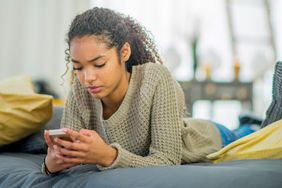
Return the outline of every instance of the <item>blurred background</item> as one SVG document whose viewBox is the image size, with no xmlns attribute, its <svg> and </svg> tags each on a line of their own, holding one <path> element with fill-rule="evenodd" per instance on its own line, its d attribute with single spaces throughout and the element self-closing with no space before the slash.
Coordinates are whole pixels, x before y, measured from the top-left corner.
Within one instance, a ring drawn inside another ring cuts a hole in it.
<svg viewBox="0 0 282 188">
<path fill-rule="evenodd" d="M 238 118 L 241 113 L 248 113 L 263 118 L 266 110 L 271 101 L 272 79 L 275 63 L 282 57 L 282 24 L 278 24 L 282 19 L 282 0 L 144 0 L 0 0 L 0 22 L 1 26 L 0 33 L 0 80 L 21 74 L 30 75 L 36 84 L 37 92 L 52 94 L 56 98 L 65 99 L 69 88 L 68 75 L 63 82 L 61 77 L 66 69 L 65 56 L 64 51 L 67 47 L 65 41 L 66 34 L 71 21 L 75 15 L 95 6 L 110 8 L 133 17 L 144 25 L 152 34 L 155 40 L 166 65 L 174 76 L 181 84 L 185 92 L 188 109 L 191 115 L 196 118 L 210 119 L 226 125 L 232 129 L 238 127 Z"/>
</svg>

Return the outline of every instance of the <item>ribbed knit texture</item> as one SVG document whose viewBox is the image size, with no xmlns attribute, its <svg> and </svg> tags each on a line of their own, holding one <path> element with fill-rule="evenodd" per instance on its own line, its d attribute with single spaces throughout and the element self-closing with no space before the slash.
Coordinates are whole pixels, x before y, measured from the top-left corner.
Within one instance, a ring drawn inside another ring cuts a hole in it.
<svg viewBox="0 0 282 188">
<path fill-rule="evenodd" d="M 83 128 L 95 130 L 107 143 L 118 149 L 118 157 L 110 167 L 105 167 L 97 166 L 101 169 L 105 169 L 121 167 L 140 167 L 158 165 L 169 165 L 180 164 L 183 158 L 182 162 L 191 162 L 204 160 L 206 155 L 219 149 L 221 145 L 219 133 L 212 123 L 205 121 L 196 121 L 187 119 L 183 119 L 186 113 L 184 95 L 181 87 L 171 76 L 169 71 L 163 65 L 152 63 L 147 63 L 142 65 L 134 66 L 127 92 L 118 110 L 108 119 L 104 120 L 102 116 L 103 109 L 101 100 L 92 97 L 76 78 L 67 100 L 61 124 L 61 127 L 67 127 L 78 131 Z M 185 137 L 186 142 L 182 141 Z"/>
<path fill-rule="evenodd" d="M 282 62 L 277 62 L 274 73 L 273 77 L 272 96 L 272 101 L 266 112 L 266 117 L 261 126 L 264 127 L 267 125 L 271 124 L 271 123 L 279 120 L 282 119 Z"/>
</svg>

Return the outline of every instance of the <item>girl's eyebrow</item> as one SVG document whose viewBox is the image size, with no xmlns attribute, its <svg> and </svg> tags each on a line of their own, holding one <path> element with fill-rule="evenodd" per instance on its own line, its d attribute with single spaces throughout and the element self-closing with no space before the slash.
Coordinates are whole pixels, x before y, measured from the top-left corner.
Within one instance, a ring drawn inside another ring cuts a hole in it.
<svg viewBox="0 0 282 188">
<path fill-rule="evenodd" d="M 100 55 L 88 61 L 88 62 L 92 62 L 91 63 L 96 61 L 106 56 L 104 55 Z M 72 59 L 70 60 L 74 63 L 80 63 L 78 60 Z"/>
<path fill-rule="evenodd" d="M 104 55 L 100 55 L 88 61 L 89 62 L 93 62 L 97 61 L 97 60 L 102 58 L 106 56 Z"/>
<path fill-rule="evenodd" d="M 72 59 L 70 60 L 74 63 L 80 63 L 80 62 L 74 59 Z"/>
</svg>

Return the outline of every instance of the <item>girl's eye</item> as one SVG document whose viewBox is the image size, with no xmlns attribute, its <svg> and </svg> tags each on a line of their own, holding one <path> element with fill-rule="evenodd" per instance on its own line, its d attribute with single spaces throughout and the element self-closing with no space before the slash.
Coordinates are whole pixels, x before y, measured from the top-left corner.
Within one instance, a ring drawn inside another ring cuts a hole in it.
<svg viewBox="0 0 282 188">
<path fill-rule="evenodd" d="M 73 67 L 74 72 L 75 71 L 79 71 L 83 69 L 81 67 L 75 68 L 77 67 Z"/>
<path fill-rule="evenodd" d="M 106 63 L 98 65 L 94 65 L 95 67 L 100 68 L 104 66 L 105 66 Z"/>
</svg>

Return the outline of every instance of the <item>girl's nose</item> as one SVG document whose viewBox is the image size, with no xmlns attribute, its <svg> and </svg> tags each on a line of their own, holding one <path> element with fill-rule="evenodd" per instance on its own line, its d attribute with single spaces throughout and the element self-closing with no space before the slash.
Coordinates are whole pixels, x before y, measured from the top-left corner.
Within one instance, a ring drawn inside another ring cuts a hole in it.
<svg viewBox="0 0 282 188">
<path fill-rule="evenodd" d="M 84 72 L 84 78 L 85 82 L 90 83 L 91 83 L 96 80 L 96 75 L 95 71 L 90 69 L 86 69 Z"/>
</svg>

